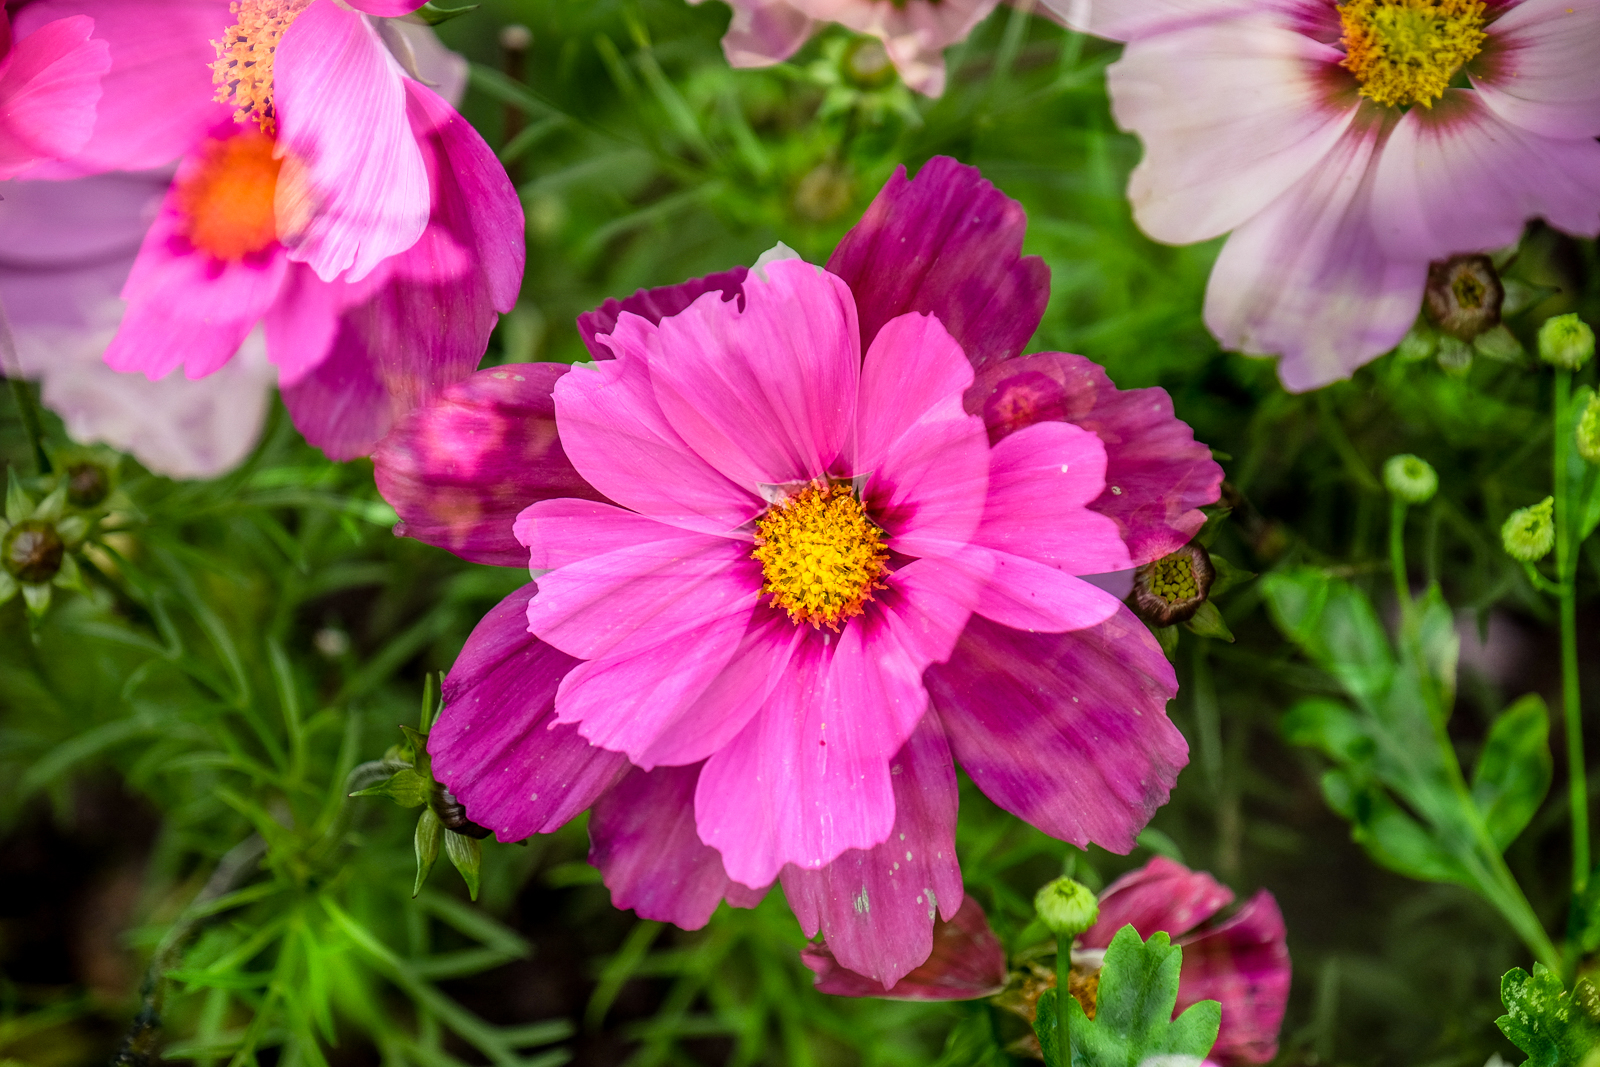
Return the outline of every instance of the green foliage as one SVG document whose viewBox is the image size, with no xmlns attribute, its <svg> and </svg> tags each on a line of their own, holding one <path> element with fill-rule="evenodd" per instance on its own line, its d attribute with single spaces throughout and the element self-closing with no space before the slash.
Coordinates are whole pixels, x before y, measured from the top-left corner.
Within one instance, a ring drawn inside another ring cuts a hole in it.
<svg viewBox="0 0 1600 1067">
<path fill-rule="evenodd" d="M 1520 968 L 1509 971 L 1502 980 L 1501 997 L 1507 1013 L 1495 1021 L 1510 1041 L 1527 1054 L 1527 1067 L 1591 1067 L 1600 1061 L 1600 992 L 1588 978 L 1580 978 L 1569 994 L 1557 974 L 1536 963 L 1532 976 Z"/>
</svg>

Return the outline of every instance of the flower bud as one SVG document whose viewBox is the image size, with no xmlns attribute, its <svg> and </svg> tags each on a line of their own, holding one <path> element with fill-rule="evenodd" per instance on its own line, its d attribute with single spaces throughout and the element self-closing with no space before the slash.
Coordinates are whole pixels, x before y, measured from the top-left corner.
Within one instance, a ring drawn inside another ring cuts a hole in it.
<svg viewBox="0 0 1600 1067">
<path fill-rule="evenodd" d="M 1543 501 L 1531 506 L 1518 509 L 1509 516 L 1502 528 L 1501 535 L 1505 551 L 1515 559 L 1525 562 L 1535 562 L 1549 553 L 1554 546 L 1555 536 L 1553 497 L 1546 497 Z"/>
<path fill-rule="evenodd" d="M 880 88 L 892 84 L 898 77 L 890 57 L 882 41 L 874 37 L 861 37 L 851 42 L 843 51 L 841 65 L 848 81 L 860 89 L 868 90 Z"/>
<path fill-rule="evenodd" d="M 1066 942 L 1092 927 L 1100 914 L 1096 896 L 1086 886 L 1069 878 L 1061 877 L 1043 886 L 1035 896 L 1035 907 L 1041 921 L 1061 942 Z"/>
<path fill-rule="evenodd" d="M 1416 505 L 1425 503 L 1435 495 L 1438 483 L 1437 474 L 1430 464 L 1415 455 L 1399 454 L 1389 458 L 1383 469 L 1383 480 L 1388 491 L 1395 497 L 1408 504 Z"/>
<path fill-rule="evenodd" d="M 39 519 L 24 519 L 10 528 L 0 543 L 0 563 L 8 573 L 19 581 L 29 583 L 45 583 L 56 577 L 61 570 L 65 551 L 65 543 L 51 522 Z"/>
<path fill-rule="evenodd" d="M 1458 255 L 1430 264 L 1424 296 L 1424 307 L 1428 317 L 1444 332 L 1463 341 L 1470 341 L 1500 323 L 1504 289 L 1492 262 L 1486 255 Z"/>
<path fill-rule="evenodd" d="M 91 508 L 105 500 L 111 489 L 111 476 L 105 468 L 92 462 L 75 463 L 66 470 L 67 501 L 76 508 Z"/>
<path fill-rule="evenodd" d="M 1169 626 L 1191 619 L 1207 599 L 1216 572 L 1206 549 L 1192 542 L 1174 552 L 1138 568 L 1135 573 L 1133 594 L 1135 612 L 1153 626 Z"/>
<path fill-rule="evenodd" d="M 1579 369 L 1593 356 L 1595 348 L 1595 337 L 1592 329 L 1575 314 L 1568 313 L 1545 320 L 1538 333 L 1539 355 L 1544 361 L 1560 368 L 1571 370 Z"/>
<path fill-rule="evenodd" d="M 1579 416 L 1575 431 L 1577 449 L 1584 460 L 1591 464 L 1600 464 L 1600 393 L 1590 397 Z"/>
</svg>

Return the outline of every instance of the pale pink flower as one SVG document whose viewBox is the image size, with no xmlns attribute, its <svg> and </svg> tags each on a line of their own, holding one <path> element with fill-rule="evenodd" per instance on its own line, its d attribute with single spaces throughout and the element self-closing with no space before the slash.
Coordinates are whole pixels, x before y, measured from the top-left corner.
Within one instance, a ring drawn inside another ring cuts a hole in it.
<svg viewBox="0 0 1600 1067">
<path fill-rule="evenodd" d="M 1578 236 L 1600 233 L 1600 0 L 1236 0 L 1044 0 L 1059 17 L 1081 30 L 1129 43 L 1107 75 L 1118 124 L 1140 136 L 1146 151 L 1128 186 L 1137 221 L 1155 239 L 1179 245 L 1231 233 L 1214 268 L 1206 296 L 1205 321 L 1225 346 L 1254 354 L 1281 354 L 1279 374 L 1287 388 L 1303 391 L 1343 377 L 1399 342 L 1419 312 L 1429 261 L 1513 245 L 1531 217 Z"/>
<path fill-rule="evenodd" d="M 17 177 L 43 162 L 62 158 L 78 151 L 89 138 L 96 122 L 96 105 L 102 95 L 101 78 L 111 66 L 107 42 L 93 38 L 94 20 L 83 15 L 30 24 L 15 36 L 4 5 L 0 3 L 0 180 Z"/>
</svg>

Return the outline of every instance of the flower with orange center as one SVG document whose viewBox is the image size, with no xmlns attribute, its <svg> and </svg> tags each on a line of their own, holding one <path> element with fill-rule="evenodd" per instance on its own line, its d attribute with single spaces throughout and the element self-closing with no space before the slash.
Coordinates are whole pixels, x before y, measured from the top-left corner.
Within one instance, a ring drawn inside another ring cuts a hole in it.
<svg viewBox="0 0 1600 1067">
<path fill-rule="evenodd" d="M 223 261 L 235 262 L 266 250 L 278 240 L 274 204 L 280 161 L 273 157 L 273 139 L 253 130 L 230 137 L 207 140 L 199 151 L 200 160 L 197 170 L 179 182 L 176 191 L 177 206 L 182 219 L 180 232 L 196 247 Z"/>
</svg>

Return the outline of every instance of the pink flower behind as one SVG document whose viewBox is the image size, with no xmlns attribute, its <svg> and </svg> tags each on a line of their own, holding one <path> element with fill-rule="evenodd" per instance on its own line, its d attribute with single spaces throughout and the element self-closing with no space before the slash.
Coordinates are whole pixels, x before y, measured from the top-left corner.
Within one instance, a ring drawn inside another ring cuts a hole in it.
<svg viewBox="0 0 1600 1067">
<path fill-rule="evenodd" d="M 1146 154 L 1130 180 L 1129 193 L 1140 226 L 1155 239 L 1179 245 L 1232 232 L 1213 270 L 1206 299 L 1206 322 L 1225 347 L 1280 356 L 1279 376 L 1291 390 L 1311 389 L 1342 377 L 1399 342 L 1419 311 L 1429 261 L 1513 245 L 1530 217 L 1579 236 L 1600 233 L 1600 78 L 1600 3 L 1559 0 L 1347 0 L 1290 0 L 1260 5 L 1228 0 L 1046 0 L 1047 5 L 1076 29 L 1129 42 L 1107 75 L 1116 119 L 1143 140 Z M 1390 34 L 1384 13 L 1399 10 L 1430 28 L 1418 38 Z M 1464 74 L 1468 87 L 1451 87 Z"/>
<path fill-rule="evenodd" d="M 5 8 L 0 5 L 0 180 L 14 178 L 43 162 L 63 158 L 81 149 L 95 126 L 97 104 L 101 96 L 101 78 L 111 68 L 107 42 L 93 38 L 94 20 L 80 15 L 43 23 L 15 40 Z"/>
</svg>

